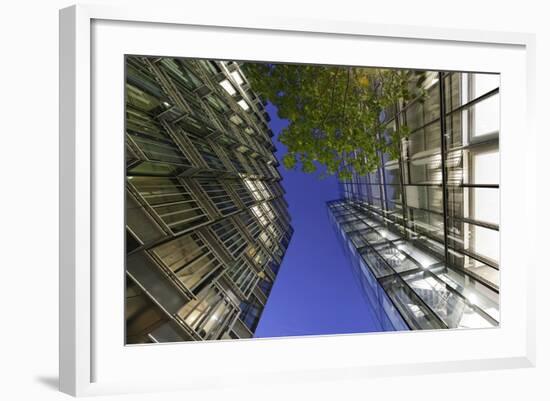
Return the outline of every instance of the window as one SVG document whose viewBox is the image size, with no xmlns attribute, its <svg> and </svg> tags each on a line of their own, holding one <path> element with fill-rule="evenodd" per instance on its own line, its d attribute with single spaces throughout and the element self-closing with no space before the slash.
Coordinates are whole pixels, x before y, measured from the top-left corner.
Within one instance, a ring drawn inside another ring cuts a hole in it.
<svg viewBox="0 0 550 401">
<path fill-rule="evenodd" d="M 245 297 L 248 297 L 259 279 L 256 273 L 252 267 L 245 259 L 241 257 L 232 265 L 228 268 L 226 274 L 239 290 L 243 293 Z"/>
<path fill-rule="evenodd" d="M 387 316 L 379 316 L 384 325 L 399 327 L 399 319 L 391 319 L 393 307 L 410 329 L 454 327 L 490 327 L 498 325 L 499 312 L 498 297 L 499 275 L 499 155 L 498 142 L 499 120 L 499 76 L 495 74 L 444 73 L 429 73 L 426 82 L 427 97 L 424 102 L 415 101 L 398 108 L 398 122 L 407 124 L 411 130 L 409 137 L 402 142 L 402 162 L 384 160 L 378 171 L 364 176 L 353 176 L 351 180 L 341 183 L 342 203 L 332 202 L 329 206 L 337 231 L 345 240 L 353 259 L 361 257 L 363 262 L 354 263 L 370 302 L 384 309 Z M 445 99 L 439 99 L 439 92 L 445 89 Z M 445 138 L 445 151 L 442 155 L 442 138 Z M 444 124 L 439 120 L 445 111 Z M 446 85 L 443 89 L 440 76 Z"/>
<path fill-rule="evenodd" d="M 216 170 L 226 170 L 224 165 L 210 143 L 206 140 L 202 138 L 192 134 L 188 134 L 189 140 L 190 138 L 197 150 L 209 168 Z"/>
<path fill-rule="evenodd" d="M 190 71 L 181 61 L 169 58 L 163 57 L 160 62 L 164 69 L 168 74 L 168 75 L 174 79 L 179 83 L 183 84 L 187 89 L 192 91 L 202 85 L 202 83 L 195 74 Z"/>
<path fill-rule="evenodd" d="M 127 107 L 127 116 L 126 120 L 127 128 L 127 133 L 132 142 L 142 151 L 149 160 L 173 164 L 191 166 L 190 162 L 168 135 L 164 131 L 161 127 L 146 114 L 130 107 Z"/>
<path fill-rule="evenodd" d="M 224 219 L 219 222 L 212 225 L 211 229 L 224 245 L 229 253 L 236 259 L 240 256 L 245 249 L 247 245 L 246 241 L 241 233 L 237 227 L 232 221 L 231 219 Z"/>
<path fill-rule="evenodd" d="M 241 221 L 252 238 L 257 239 L 261 231 L 258 220 L 254 216 L 251 212 L 247 210 L 239 214 L 238 217 Z"/>
<path fill-rule="evenodd" d="M 498 189 L 490 188 L 476 188 L 471 191 L 470 200 L 470 210 L 472 219 L 484 222 L 498 223 L 499 219 L 499 208 Z M 473 153 L 471 157 L 473 182 L 479 184 L 498 184 L 499 180 L 499 155 L 497 150 L 490 150 L 492 151 L 478 152 Z M 471 235 L 469 243 L 471 248 L 475 249 L 475 252 L 487 257 L 495 261 L 499 261 L 499 240 L 498 231 L 474 225 L 471 231 Z"/>
<path fill-rule="evenodd" d="M 231 325 L 238 312 L 238 309 L 218 286 L 215 286 L 207 288 L 200 293 L 197 299 L 190 301 L 178 312 L 177 316 L 197 333 L 205 340 L 220 339 L 231 327 Z"/>
<path fill-rule="evenodd" d="M 253 333 L 256 328 L 260 318 L 261 312 L 263 308 L 257 298 L 253 294 L 248 301 L 241 303 L 241 311 L 240 318 Z"/>
<path fill-rule="evenodd" d="M 179 233 L 208 221 L 208 217 L 202 208 L 198 204 L 185 184 L 173 178 L 155 177 L 129 177 L 128 182 L 141 195 L 142 199 L 146 202 L 173 233 Z"/>
<path fill-rule="evenodd" d="M 198 183 L 218 210 L 222 215 L 227 215 L 232 213 L 238 210 L 235 204 L 229 195 L 220 181 L 214 179 L 204 178 L 196 179 Z"/>
<path fill-rule="evenodd" d="M 474 105 L 470 110 L 472 122 L 472 131 L 471 136 L 475 138 L 486 135 L 498 133 L 499 129 L 499 119 L 495 118 L 499 113 L 499 97 L 494 95 L 486 99 L 482 100 Z"/>
<path fill-rule="evenodd" d="M 224 80 L 220 82 L 220 86 L 231 96 L 235 95 L 237 92 L 231 83 L 226 79 L 224 79 Z"/>
<path fill-rule="evenodd" d="M 154 254 L 165 264 L 185 286 L 191 290 L 195 290 L 201 285 L 206 284 L 208 279 L 212 280 L 217 275 L 221 273 L 222 265 L 210 248 L 198 234 L 192 232 L 192 234 L 181 237 L 154 248 L 153 249 Z"/>
<path fill-rule="evenodd" d="M 255 200 L 250 191 L 247 185 L 245 185 L 244 180 L 237 179 L 235 180 L 229 181 L 229 183 L 243 204 L 248 207 L 254 204 Z"/>
</svg>

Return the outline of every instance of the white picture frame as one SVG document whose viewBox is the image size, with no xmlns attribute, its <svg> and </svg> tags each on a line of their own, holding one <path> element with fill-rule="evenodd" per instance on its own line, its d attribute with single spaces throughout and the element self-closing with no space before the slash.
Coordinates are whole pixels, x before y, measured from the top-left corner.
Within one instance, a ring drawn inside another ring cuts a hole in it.
<svg viewBox="0 0 550 401">
<path fill-rule="evenodd" d="M 117 8 L 101 5 L 78 5 L 60 11 L 60 390 L 73 396 L 174 389 L 196 389 L 234 385 L 237 375 L 246 374 L 258 383 L 279 380 L 282 384 L 300 380 L 326 380 L 348 377 L 412 374 L 535 366 L 534 264 L 533 252 L 515 253 L 511 244 L 528 251 L 533 245 L 520 233 L 524 230 L 535 231 L 535 212 L 528 201 L 535 188 L 527 147 L 520 143 L 536 143 L 531 122 L 534 97 L 534 36 L 527 34 L 442 29 L 393 25 L 375 25 L 362 22 L 266 18 L 247 16 L 241 19 L 216 15 L 189 15 L 180 10 L 153 8 Z M 105 229 L 108 224 L 120 224 L 123 212 L 116 187 L 122 169 L 122 157 L 115 134 L 108 138 L 97 133 L 123 126 L 122 99 L 122 54 L 156 54 L 160 55 L 312 62 L 366 65 L 363 53 L 352 51 L 361 48 L 380 51 L 370 65 L 501 72 L 501 197 L 502 323 L 499 329 L 347 335 L 125 347 L 119 335 L 123 325 L 121 287 L 123 242 L 122 236 Z M 185 372 L 185 379 L 171 373 L 183 354 L 196 365 Z M 175 35 L 200 40 L 201 46 L 182 48 L 182 40 L 157 41 Z M 223 361 L 214 369 L 200 358 L 205 352 L 214 353 Z M 114 260 L 121 270 L 112 277 L 101 268 L 106 260 Z M 386 355 L 375 351 L 390 344 L 395 352 Z M 264 50 L 256 43 L 259 36 L 273 47 Z M 403 59 L 392 58 L 391 52 L 399 48 Z M 216 43 L 216 35 L 224 34 L 223 46 Z M 242 46 L 232 45 L 230 39 L 243 40 Z M 145 367 L 138 371 L 135 364 L 140 361 Z M 106 193 L 116 201 L 106 203 Z M 512 132 L 524 132 L 520 138 Z"/>
</svg>

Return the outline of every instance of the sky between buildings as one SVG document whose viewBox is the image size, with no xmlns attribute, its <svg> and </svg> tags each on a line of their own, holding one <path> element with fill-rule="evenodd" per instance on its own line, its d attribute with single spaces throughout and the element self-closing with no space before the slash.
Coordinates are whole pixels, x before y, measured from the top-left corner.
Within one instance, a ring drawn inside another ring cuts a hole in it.
<svg viewBox="0 0 550 401">
<path fill-rule="evenodd" d="M 319 179 L 317 174 L 306 174 L 299 171 L 288 171 L 282 165 L 282 158 L 285 153 L 285 146 L 275 139 L 277 150 L 276 156 L 281 163 L 280 171 L 292 220 L 292 225 L 295 230 L 263 314 L 256 330 L 255 337 L 267 337 L 334 334 L 380 331 L 380 325 L 363 297 L 352 273 L 351 268 L 328 217 L 326 201 L 340 198 L 336 177 Z M 277 138 L 282 129 L 287 126 L 288 121 L 279 119 L 275 107 L 268 103 L 267 110 L 271 118 L 270 127 Z"/>
</svg>

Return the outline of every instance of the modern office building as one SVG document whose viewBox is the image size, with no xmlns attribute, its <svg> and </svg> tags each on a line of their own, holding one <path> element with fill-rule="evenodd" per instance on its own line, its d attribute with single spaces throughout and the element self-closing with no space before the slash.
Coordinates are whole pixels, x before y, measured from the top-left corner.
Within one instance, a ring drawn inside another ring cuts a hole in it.
<svg viewBox="0 0 550 401">
<path fill-rule="evenodd" d="M 245 338 L 252 337 L 293 232 L 281 184 L 266 112 L 236 62 L 158 57 L 127 56 L 126 61 L 126 252 L 126 343 L 131 344 L 142 343 Z"/>
<path fill-rule="evenodd" d="M 496 327 L 499 323 L 499 75 L 450 72 L 430 72 L 426 81 L 427 96 L 389 110 L 381 115 L 381 136 L 405 123 L 411 130 L 410 135 L 400 143 L 400 158 L 393 160 L 381 154 L 381 165 L 376 172 L 363 176 L 354 175 L 350 181 L 341 184 L 341 199 L 328 203 L 329 214 L 353 264 L 354 271 L 366 297 L 385 330 Z"/>
</svg>

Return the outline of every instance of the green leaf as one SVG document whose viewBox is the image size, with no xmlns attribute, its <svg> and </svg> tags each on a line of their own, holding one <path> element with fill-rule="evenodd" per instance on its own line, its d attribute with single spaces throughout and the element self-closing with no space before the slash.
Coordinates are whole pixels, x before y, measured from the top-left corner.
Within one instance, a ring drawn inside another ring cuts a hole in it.
<svg viewBox="0 0 550 401">
<path fill-rule="evenodd" d="M 296 159 L 293 154 L 290 154 L 288 153 L 283 156 L 283 164 L 288 170 L 295 168 L 296 164 Z"/>
<path fill-rule="evenodd" d="M 301 164 L 302 172 L 311 173 L 316 171 L 319 164 L 328 175 L 337 175 L 339 179 L 350 179 L 353 173 L 364 175 L 377 169 L 380 165 L 379 150 L 398 158 L 400 139 L 409 135 L 410 130 L 405 126 L 390 134 L 391 140 L 388 145 L 380 127 L 379 115 L 385 109 L 390 109 L 400 102 L 406 103 L 413 95 L 411 87 L 419 86 L 426 75 L 413 71 L 355 67 L 298 65 L 259 63 L 244 63 L 243 70 L 250 82 L 252 89 L 262 98 L 277 106 L 279 117 L 289 119 L 289 124 L 279 136 L 279 141 L 288 147 L 283 159 L 283 165 L 290 170 Z M 414 92 L 423 93 L 421 88 Z"/>
</svg>

